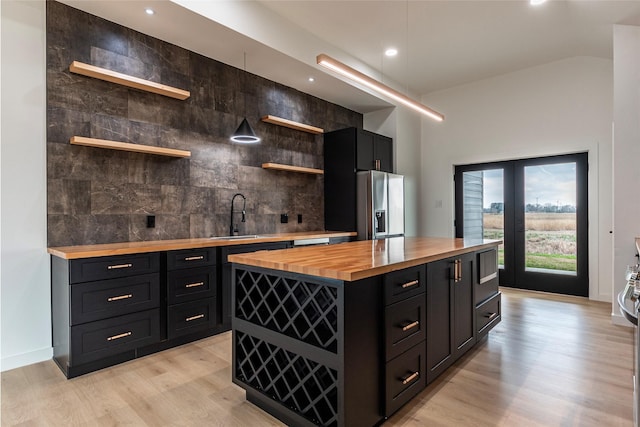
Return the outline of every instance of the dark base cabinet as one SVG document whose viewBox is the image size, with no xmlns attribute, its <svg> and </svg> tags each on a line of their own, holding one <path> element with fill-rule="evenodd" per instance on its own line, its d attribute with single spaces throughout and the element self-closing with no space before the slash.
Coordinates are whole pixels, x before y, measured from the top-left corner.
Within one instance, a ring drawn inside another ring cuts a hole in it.
<svg viewBox="0 0 640 427">
<path fill-rule="evenodd" d="M 70 378 L 220 333 L 231 329 L 231 266 L 227 261 L 228 254 L 288 248 L 292 242 L 286 241 L 220 247 L 202 248 L 67 260 L 55 256 L 51 256 L 52 328 L 54 359 L 66 376 Z"/>
<path fill-rule="evenodd" d="M 413 398 L 464 354 L 500 320 L 500 293 L 491 276 L 497 269 L 497 262 L 490 260 L 496 254 L 485 251 L 466 254 L 352 282 L 347 282 L 235 264 L 233 268 L 233 382 L 245 388 L 247 399 L 286 423 L 298 426 L 371 426 L 380 424 Z"/>
<path fill-rule="evenodd" d="M 52 331 L 54 359 L 68 378 L 134 358 L 138 348 L 157 343 L 161 341 L 161 302 L 160 253 L 141 254 L 71 260 L 52 257 Z"/>
</svg>

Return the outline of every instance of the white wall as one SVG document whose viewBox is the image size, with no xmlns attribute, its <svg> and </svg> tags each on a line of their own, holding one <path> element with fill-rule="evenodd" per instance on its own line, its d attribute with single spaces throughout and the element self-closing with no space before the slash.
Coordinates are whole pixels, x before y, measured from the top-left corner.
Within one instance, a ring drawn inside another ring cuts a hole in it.
<svg viewBox="0 0 640 427">
<path fill-rule="evenodd" d="M 611 222 L 611 131 L 613 88 L 613 61 L 590 57 L 575 57 L 429 94 L 422 99 L 424 103 L 445 114 L 445 120 L 442 124 L 423 119 L 422 146 L 422 173 L 421 234 L 433 236 L 453 236 L 454 202 L 453 172 L 455 165 L 589 151 L 589 244 L 590 298 L 601 300 L 611 300 Z"/>
<path fill-rule="evenodd" d="M 421 118 L 419 114 L 404 107 L 393 107 L 365 114 L 363 121 L 363 128 L 389 137 L 394 138 L 394 172 L 405 176 L 405 236 L 417 236 L 419 232 L 420 185 L 421 167 L 420 161 L 421 141 Z"/>
<path fill-rule="evenodd" d="M 615 25 L 614 30 L 614 108 L 613 112 L 614 128 L 613 170 L 614 188 L 613 194 L 614 222 L 613 283 L 613 296 L 621 291 L 626 283 L 624 275 L 626 265 L 636 264 L 639 260 L 634 257 L 636 250 L 633 238 L 640 236 L 640 198 L 639 194 L 640 174 L 640 27 Z M 614 306 L 613 313 L 615 323 L 626 323 Z"/>
<path fill-rule="evenodd" d="M 1 98 L 0 193 L 0 257 L 0 369 L 5 370 L 52 358 L 49 271 L 49 260 L 46 251 L 46 129 L 45 34 L 45 1 L 25 1 L 3 0 L 0 4 L 1 22 Z"/>
</svg>

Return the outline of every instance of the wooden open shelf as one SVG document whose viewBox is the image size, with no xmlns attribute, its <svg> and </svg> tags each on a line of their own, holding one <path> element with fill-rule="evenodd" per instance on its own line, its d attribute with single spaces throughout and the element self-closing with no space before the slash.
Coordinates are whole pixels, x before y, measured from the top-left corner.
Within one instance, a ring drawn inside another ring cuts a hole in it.
<svg viewBox="0 0 640 427">
<path fill-rule="evenodd" d="M 266 115 L 261 118 L 263 122 L 274 124 L 289 128 L 306 132 L 314 134 L 324 134 L 324 129 L 320 128 L 309 125 L 278 117 L 270 115 Z"/>
<path fill-rule="evenodd" d="M 76 61 L 73 61 L 69 68 L 70 72 L 106 81 L 141 90 L 162 95 L 181 100 L 186 99 L 190 97 L 190 92 L 185 90 L 146 80 L 110 70 Z"/>
<path fill-rule="evenodd" d="M 77 136 L 70 137 L 70 144 L 101 148 L 124 151 L 135 152 L 158 155 L 180 158 L 186 158 L 191 156 L 191 152 L 189 151 L 152 146 L 129 143 L 99 139 Z"/>
<path fill-rule="evenodd" d="M 314 174 L 320 175 L 324 174 L 324 170 L 318 169 L 303 167 L 287 165 L 274 163 L 263 163 L 261 168 L 268 169 L 295 172 L 301 173 Z"/>
</svg>

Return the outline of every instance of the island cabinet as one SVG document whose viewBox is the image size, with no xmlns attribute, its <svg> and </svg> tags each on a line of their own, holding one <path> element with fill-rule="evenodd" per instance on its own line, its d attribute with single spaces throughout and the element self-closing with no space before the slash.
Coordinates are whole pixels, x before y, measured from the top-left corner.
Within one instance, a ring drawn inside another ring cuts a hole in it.
<svg viewBox="0 0 640 427">
<path fill-rule="evenodd" d="M 247 399 L 289 424 L 298 426 L 313 425 L 369 426 L 381 421 L 380 399 L 383 385 L 379 374 L 382 361 L 379 334 L 383 325 L 380 307 L 381 295 L 381 277 L 375 277 L 347 283 L 340 281 L 234 264 L 233 311 L 233 382 L 245 388 Z"/>
<path fill-rule="evenodd" d="M 471 253 L 457 257 L 445 259 L 427 264 L 428 285 L 427 292 L 427 383 L 431 383 L 435 379 L 471 347 L 476 343 L 474 290 L 475 276 L 476 254 Z"/>
<path fill-rule="evenodd" d="M 474 288 L 475 314 L 477 338 L 480 339 L 486 336 L 491 329 L 501 321 L 501 295 L 499 291 L 498 264 L 498 254 L 497 249 L 488 249 L 490 250 L 481 251 L 477 254 L 478 266 L 478 278 L 475 282 Z"/>
<path fill-rule="evenodd" d="M 362 241 L 345 243 L 334 248 L 296 248 L 283 251 L 258 252 L 232 256 L 233 336 L 232 381 L 245 389 L 247 399 L 289 425 L 371 426 L 380 424 L 423 390 L 476 343 L 481 330 L 484 334 L 499 321 L 499 294 L 496 283 L 481 279 L 491 276 L 491 257 L 495 255 L 495 245 L 488 243 L 469 245 L 458 239 L 451 244 L 445 240 L 424 238 L 396 238 L 377 241 Z M 442 244 L 453 256 L 443 256 L 435 249 Z M 408 258 L 410 266 L 398 268 L 395 263 Z M 478 328 L 478 318 L 488 319 L 482 327 Z M 496 309 L 496 316 L 487 312 Z M 477 305 L 476 295 L 482 295 Z"/>
</svg>

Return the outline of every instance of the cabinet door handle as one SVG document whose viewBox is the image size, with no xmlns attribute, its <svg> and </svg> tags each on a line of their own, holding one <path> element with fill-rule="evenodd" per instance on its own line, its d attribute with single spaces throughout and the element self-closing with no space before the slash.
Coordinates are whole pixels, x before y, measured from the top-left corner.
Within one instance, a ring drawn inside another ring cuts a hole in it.
<svg viewBox="0 0 640 427">
<path fill-rule="evenodd" d="M 130 263 L 125 264 L 111 265 L 107 267 L 108 270 L 117 269 L 127 268 L 131 268 L 133 265 Z"/>
<path fill-rule="evenodd" d="M 403 378 L 401 378 L 402 384 L 405 385 L 411 382 L 419 377 L 419 372 L 415 372 Z"/>
<path fill-rule="evenodd" d="M 374 162 L 375 166 L 375 170 L 379 171 L 381 167 L 381 161 L 378 159 L 377 158 Z"/>
<path fill-rule="evenodd" d="M 419 326 L 419 321 L 415 321 L 410 323 L 402 327 L 402 331 L 407 331 L 418 326 Z"/>
<path fill-rule="evenodd" d="M 123 333 L 109 337 L 108 336 L 107 341 L 110 341 L 115 340 L 129 336 L 133 335 L 132 334 L 132 332 L 130 330 L 129 332 Z"/>
<path fill-rule="evenodd" d="M 185 261 L 204 260 L 204 256 L 202 255 L 198 256 L 193 256 L 184 258 Z"/>
<path fill-rule="evenodd" d="M 412 280 L 414 281 L 407 282 L 401 285 L 402 288 L 405 289 L 411 287 L 412 287 L 419 284 L 419 280 Z"/>
<path fill-rule="evenodd" d="M 462 280 L 462 263 L 460 259 L 456 259 L 454 262 L 454 282 L 458 282 Z"/>
<path fill-rule="evenodd" d="M 132 294 L 125 294 L 127 295 L 122 295 L 108 298 L 107 301 L 110 302 L 132 298 Z"/>
<path fill-rule="evenodd" d="M 186 284 L 185 287 L 186 288 L 190 288 L 194 287 L 203 286 L 204 284 L 204 282 L 197 282 L 195 283 Z"/>
<path fill-rule="evenodd" d="M 202 318 L 206 317 L 205 316 L 204 314 L 199 314 L 194 316 L 188 317 L 184 320 L 187 322 Z"/>
<path fill-rule="evenodd" d="M 496 312 L 492 313 L 488 313 L 483 317 L 489 318 L 487 319 L 492 320 L 498 316 L 498 313 Z"/>
</svg>

